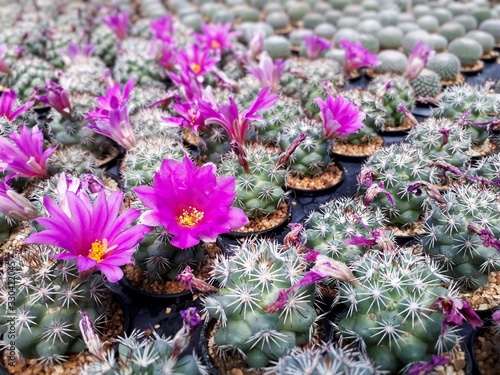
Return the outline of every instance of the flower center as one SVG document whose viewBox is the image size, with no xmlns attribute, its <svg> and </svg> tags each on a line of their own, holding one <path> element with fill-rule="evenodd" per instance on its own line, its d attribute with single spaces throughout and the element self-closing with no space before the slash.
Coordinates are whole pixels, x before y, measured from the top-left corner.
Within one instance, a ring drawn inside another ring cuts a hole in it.
<svg viewBox="0 0 500 375">
<path fill-rule="evenodd" d="M 108 247 L 108 243 L 107 239 L 103 239 L 102 244 L 100 240 L 97 240 L 92 243 L 92 246 L 89 252 L 88 258 L 92 259 L 99 263 L 105 258 L 108 252 L 116 247 L 116 245 L 109 248 Z"/>
<path fill-rule="evenodd" d="M 210 45 L 211 49 L 216 49 L 220 48 L 220 43 L 218 41 L 214 40 L 213 40 Z"/>
<path fill-rule="evenodd" d="M 195 63 L 191 63 L 190 66 L 193 72 L 197 74 L 201 71 L 201 66 L 199 64 Z"/>
<path fill-rule="evenodd" d="M 204 215 L 204 213 L 189 205 L 188 209 L 184 209 L 181 214 L 177 219 L 180 224 L 187 227 L 191 227 L 196 225 L 197 224 L 203 219 Z"/>
</svg>

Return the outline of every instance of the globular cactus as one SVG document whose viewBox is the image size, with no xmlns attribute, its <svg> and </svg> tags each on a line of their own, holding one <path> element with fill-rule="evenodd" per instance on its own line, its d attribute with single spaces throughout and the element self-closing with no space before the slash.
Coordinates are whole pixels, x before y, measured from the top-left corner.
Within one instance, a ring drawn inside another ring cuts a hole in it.
<svg viewBox="0 0 500 375">
<path fill-rule="evenodd" d="M 399 51 L 395 50 L 385 50 L 377 54 L 377 58 L 380 63 L 374 68 L 374 72 L 378 74 L 394 73 L 398 74 L 402 74 L 406 69 L 408 64 L 408 60 L 407 56 L 403 53 Z"/>
<path fill-rule="evenodd" d="M 430 58 L 428 63 L 427 68 L 437 73 L 440 77 L 442 81 L 455 81 L 459 78 L 461 66 L 460 60 L 454 55 L 450 53 L 440 53 L 435 55 Z"/>
<path fill-rule="evenodd" d="M 98 167 L 99 162 L 93 154 L 88 150 L 82 147 L 73 144 L 71 147 L 58 147 L 55 152 L 50 156 L 50 164 L 56 167 L 58 172 L 62 172 L 76 176 L 81 176 L 87 174 L 91 174 L 101 179 L 103 178 L 103 170 Z"/>
<path fill-rule="evenodd" d="M 286 171 L 278 166 L 279 154 L 262 146 L 256 145 L 254 146 L 246 146 L 245 151 L 249 169 L 247 171 L 238 163 L 238 156 L 233 152 L 226 154 L 222 160 L 218 169 L 221 175 L 236 177 L 236 189 L 235 206 L 241 208 L 246 213 L 249 218 L 253 218 L 267 215 L 273 212 L 285 198 L 285 192 L 282 187 L 285 182 Z"/>
<path fill-rule="evenodd" d="M 440 94 L 441 90 L 441 80 L 439 75 L 433 71 L 429 69 L 424 69 L 411 81 L 411 85 L 413 89 L 415 97 L 430 98 L 434 98 Z"/>
<path fill-rule="evenodd" d="M 91 34 L 90 43 L 96 47 L 95 55 L 102 59 L 108 66 L 112 66 L 114 64 L 116 57 L 118 53 L 118 39 L 114 33 L 105 25 L 101 25 L 94 29 Z"/>
<path fill-rule="evenodd" d="M 453 166 L 463 169 L 468 158 L 467 153 L 472 145 L 471 136 L 467 133 L 465 129 L 449 119 L 430 117 L 411 130 L 407 137 L 408 141 L 417 147 L 422 149 L 427 158 L 432 162 L 444 162 Z"/>
<path fill-rule="evenodd" d="M 159 168 L 164 159 L 172 159 L 180 161 L 188 154 L 186 149 L 184 148 L 181 140 L 166 136 L 156 136 L 158 137 L 145 138 L 139 139 L 135 147 L 128 151 L 123 160 L 120 167 L 120 173 L 125 189 L 130 189 L 144 184 L 151 185 L 155 173 Z"/>
<path fill-rule="evenodd" d="M 130 116 L 134 115 L 145 108 L 167 97 L 165 90 L 163 87 L 143 85 L 135 85 L 131 93 L 129 101 L 127 102 L 127 106 L 129 110 Z"/>
<path fill-rule="evenodd" d="M 304 134 L 308 135 L 292 154 L 287 164 L 289 171 L 292 175 L 303 177 L 313 177 L 327 170 L 331 159 L 328 152 L 331 148 L 331 141 L 325 138 L 323 126 L 318 122 L 303 117 L 295 120 L 282 128 L 279 138 L 279 144 L 283 152 L 286 151 L 299 135 Z"/>
<path fill-rule="evenodd" d="M 264 143 L 277 143 L 283 128 L 296 119 L 303 116 L 303 111 L 300 105 L 295 100 L 282 96 L 270 109 L 263 113 L 264 121 L 256 121 L 253 123 L 257 136 L 258 140 Z"/>
<path fill-rule="evenodd" d="M 80 93 L 95 96 L 101 96 L 105 94 L 106 88 L 103 77 L 105 76 L 106 67 L 104 63 L 101 59 L 94 57 L 85 60 L 85 63 L 74 63 L 69 66 L 60 77 L 59 81 L 62 86 L 69 91 L 74 94 Z"/>
<path fill-rule="evenodd" d="M 482 45 L 478 42 L 471 38 L 466 37 L 462 37 L 454 40 L 449 44 L 448 48 L 448 52 L 456 55 L 459 59 L 463 68 L 469 67 L 473 67 L 480 59 L 483 54 L 483 50 Z"/>
<path fill-rule="evenodd" d="M 420 188 L 433 189 L 432 185 L 437 185 L 441 183 L 441 177 L 436 167 L 429 167 L 430 160 L 426 156 L 423 150 L 417 147 L 406 144 L 394 144 L 377 152 L 369 158 L 363 167 L 359 178 L 360 182 L 359 190 L 365 196 L 365 203 L 381 209 L 388 216 L 388 224 L 403 228 L 422 219 L 427 207 L 426 196 L 430 193 L 422 194 Z"/>
<path fill-rule="evenodd" d="M 17 267 L 12 277 L 12 271 L 7 281 L 7 272 L 3 272 L 1 280 L 0 331 L 3 335 L 9 332 L 9 314 L 7 300 L 13 277 L 17 286 L 14 305 L 16 309 L 15 330 L 15 337 L 13 341 L 18 354 L 27 359 L 35 359 L 43 363 L 57 363 L 63 361 L 68 355 L 81 352 L 85 349 L 79 325 L 81 318 L 79 311 L 84 311 L 95 321 L 103 318 L 107 308 L 107 303 L 111 302 L 109 290 L 105 287 L 104 278 L 98 274 L 93 274 L 85 279 L 77 277 L 77 269 L 75 263 L 69 262 L 52 260 L 53 248 L 46 246 L 34 246 L 15 256 L 14 261 Z"/>
<path fill-rule="evenodd" d="M 366 251 L 365 247 L 346 243 L 345 240 L 349 239 L 353 236 L 363 237 L 367 238 L 372 236 L 372 231 L 378 229 L 386 220 L 380 208 L 365 206 L 361 200 L 356 198 L 339 198 L 321 205 L 306 218 L 306 228 L 303 234 L 305 246 L 318 251 L 332 259 L 347 263 L 360 257 Z"/>
<path fill-rule="evenodd" d="M 153 337 L 146 338 L 144 333 L 135 330 L 129 335 L 122 336 L 115 340 L 117 344 L 116 354 L 112 351 L 102 358 L 96 358 L 93 363 L 85 365 L 81 372 L 82 375 L 112 375 L 116 374 L 127 375 L 139 374 L 148 375 L 158 374 L 199 375 L 207 375 L 207 370 L 195 353 L 190 354 L 186 353 L 186 345 L 193 334 L 195 326 L 199 321 L 199 315 L 196 322 L 191 321 L 183 326 L 179 332 L 173 337 L 168 338 L 154 333 Z M 186 328 L 189 323 L 193 328 Z"/>
<path fill-rule="evenodd" d="M 414 104 L 413 95 L 413 91 L 410 84 L 406 78 L 396 76 L 394 77 L 383 75 L 373 80 L 368 87 L 368 91 L 375 95 L 382 105 L 386 116 L 386 121 L 385 126 L 393 128 L 402 126 L 405 122 L 405 117 L 401 111 L 400 113 L 397 109 L 400 104 L 411 110 Z"/>
<path fill-rule="evenodd" d="M 34 57 L 30 58 L 28 57 L 17 60 L 11 67 L 10 87 L 16 92 L 20 100 L 26 100 L 29 96 L 33 94 L 35 87 L 42 89 L 45 87 L 45 82 L 46 78 L 53 79 L 55 75 L 53 68 L 47 61 Z M 42 90 L 38 92 L 40 94 Z"/>
<path fill-rule="evenodd" d="M 367 354 L 379 371 L 394 373 L 413 362 L 430 360 L 433 354 L 440 354 L 449 350 L 458 342 L 460 336 L 455 328 L 443 328 L 444 313 L 432 308 L 437 298 L 454 293 L 441 285 L 447 279 L 436 265 L 428 257 L 418 254 L 413 254 L 411 250 L 400 249 L 392 253 L 370 251 L 351 266 L 357 282 L 352 284 L 344 283 L 340 286 L 340 301 L 347 305 L 347 309 L 341 316 L 337 325 L 341 337 L 348 340 L 357 340 L 361 350 Z"/>
<path fill-rule="evenodd" d="M 221 286 L 219 292 L 204 298 L 204 304 L 208 319 L 215 318 L 220 324 L 213 339 L 219 350 L 235 350 L 242 354 L 248 366 L 255 368 L 266 367 L 269 362 L 289 353 L 297 345 L 302 345 L 309 342 L 317 315 L 313 305 L 314 299 L 314 288 L 310 286 L 300 286 L 290 293 L 289 298 L 282 310 L 271 313 L 266 312 L 265 307 L 277 298 L 281 288 L 289 288 L 297 283 L 305 273 L 305 263 L 298 255 L 295 248 L 291 247 L 285 250 L 282 245 L 270 240 L 255 241 L 245 241 L 235 249 L 235 255 L 230 258 L 219 258 L 212 273 L 213 277 Z"/>
<path fill-rule="evenodd" d="M 481 159 L 475 163 L 470 163 L 470 164 L 466 171 L 466 174 L 492 181 L 499 180 L 500 176 L 500 154 L 494 154 L 488 156 Z M 492 188 L 498 187 L 497 185 L 493 185 Z"/>
<path fill-rule="evenodd" d="M 431 255 L 444 266 L 447 274 L 457 280 L 460 287 L 465 290 L 472 289 L 487 284 L 489 272 L 500 269 L 500 253 L 494 248 L 484 244 L 474 225 L 491 232 L 496 238 L 500 237 L 498 213 L 500 209 L 498 201 L 498 194 L 493 191 L 478 185 L 464 185 L 455 187 L 443 195 L 444 203 L 440 205 L 435 205 L 431 213 L 426 220 L 426 228 L 428 233 L 422 240 L 424 251 Z"/>
<path fill-rule="evenodd" d="M 181 131 L 179 127 L 171 126 L 163 119 L 172 115 L 170 113 L 157 106 L 152 108 L 145 108 L 137 112 L 130 120 L 134 133 L 137 138 L 147 138 L 168 136 L 168 137 L 181 139 Z"/>
<path fill-rule="evenodd" d="M 496 98 L 495 95 L 490 95 L 481 88 L 464 84 L 466 85 L 454 86 L 448 87 L 444 92 L 438 107 L 433 110 L 433 115 L 440 117 L 446 117 L 455 120 L 459 120 L 461 116 L 466 115 L 465 120 L 472 123 L 465 127 L 471 136 L 474 145 L 481 145 L 488 139 L 489 135 L 487 124 L 481 125 L 473 125 L 476 123 L 486 123 L 492 120 L 496 114 L 500 109 L 500 99 Z"/>
</svg>

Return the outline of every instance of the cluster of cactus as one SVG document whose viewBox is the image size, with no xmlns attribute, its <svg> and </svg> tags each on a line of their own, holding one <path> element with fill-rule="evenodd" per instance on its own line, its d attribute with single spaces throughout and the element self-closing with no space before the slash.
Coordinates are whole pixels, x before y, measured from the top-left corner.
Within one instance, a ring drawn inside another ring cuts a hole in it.
<svg viewBox="0 0 500 375">
<path fill-rule="evenodd" d="M 437 167 L 429 166 L 429 160 L 422 149 L 408 144 L 394 144 L 377 152 L 369 158 L 360 172 L 360 176 L 370 175 L 369 179 L 374 181 L 368 188 L 364 185 L 367 181 L 360 181 L 359 191 L 364 194 L 370 205 L 381 208 L 387 216 L 389 224 L 400 227 L 419 221 L 426 211 L 428 194 L 419 194 L 421 190 L 433 185 L 441 185 L 442 177 Z M 369 194 L 368 189 L 373 189 L 374 196 L 368 198 Z M 386 193 L 382 191 L 378 192 L 381 183 Z"/>
<path fill-rule="evenodd" d="M 78 93 L 96 96 L 104 95 L 106 90 L 102 77 L 105 75 L 106 67 L 100 59 L 92 57 L 85 60 L 85 63 L 76 63 L 69 66 L 60 77 L 59 81 L 62 86 L 70 92 L 74 94 Z"/>
<path fill-rule="evenodd" d="M 27 57 L 15 61 L 11 68 L 9 84 L 10 88 L 13 89 L 21 100 L 25 100 L 33 94 L 36 87 L 42 89 L 45 87 L 45 82 L 46 78 L 53 79 L 54 77 L 54 71 L 52 66 L 46 61 L 42 59 L 34 57 Z M 39 91 L 40 94 L 42 90 Z"/>
<path fill-rule="evenodd" d="M 47 246 L 31 246 L 22 253 L 16 255 L 10 264 L 15 264 L 16 268 L 13 272 L 2 271 L 1 288 L 2 302 L 0 306 L 1 327 L 0 331 L 4 336 L 4 344 L 7 339 L 7 332 L 11 333 L 9 319 L 15 313 L 15 328 L 13 341 L 18 354 L 27 359 L 36 359 L 44 363 L 56 363 L 64 360 L 69 354 L 78 353 L 84 350 L 85 346 L 79 326 L 81 318 L 79 311 L 84 311 L 95 321 L 103 318 L 107 308 L 107 303 L 111 302 L 109 291 L 105 286 L 104 279 L 100 274 L 93 274 L 84 279 L 78 278 L 76 265 L 72 262 L 64 261 L 57 261 L 52 258 L 52 249 Z M 13 273 L 17 287 L 15 294 L 15 300 L 13 304 L 7 303 Z M 9 306 L 15 306 L 15 311 L 8 310 Z"/>
<path fill-rule="evenodd" d="M 274 374 L 279 375 L 285 375 L 306 374 L 310 375 L 341 374 L 374 375 L 377 373 L 375 367 L 366 354 L 351 345 L 350 346 L 341 341 L 339 342 L 330 342 L 311 347 L 300 347 L 294 348 L 290 354 L 279 359 L 276 364 L 267 368 L 265 374 L 270 375 Z"/>
<path fill-rule="evenodd" d="M 111 66 L 113 65 L 116 59 L 118 52 L 118 48 L 117 44 L 118 40 L 115 34 L 105 25 L 101 25 L 93 30 L 91 34 L 90 43 L 96 46 L 96 50 L 95 55 L 102 59 L 106 65 Z"/>
<path fill-rule="evenodd" d="M 243 355 L 248 366 L 258 368 L 267 366 L 271 360 L 276 360 L 289 352 L 297 345 L 309 343 L 313 330 L 313 324 L 318 317 L 314 305 L 314 288 L 309 286 L 297 288 L 293 291 L 281 312 L 268 313 L 264 308 L 278 297 L 280 289 L 289 288 L 298 282 L 305 272 L 305 263 L 298 255 L 295 248 L 291 247 L 286 250 L 276 242 L 269 240 L 245 241 L 235 249 L 234 257 L 218 259 L 211 276 L 222 286 L 219 292 L 204 298 L 205 310 L 208 318 L 216 319 L 220 324 L 214 336 L 214 341 L 219 350 L 235 350 Z"/>
<path fill-rule="evenodd" d="M 489 272 L 500 269 L 500 253 L 493 247 L 487 246 L 471 225 L 478 224 L 481 228 L 492 232 L 496 239 L 500 237 L 498 213 L 500 209 L 498 201 L 498 194 L 486 187 L 475 184 L 469 185 L 456 186 L 443 195 L 444 204 L 435 205 L 426 220 L 426 226 L 427 234 L 422 239 L 422 244 L 425 252 L 431 255 L 442 264 L 446 273 L 455 279 L 462 289 L 473 289 L 487 284 Z"/>
<path fill-rule="evenodd" d="M 463 168 L 468 160 L 468 152 L 472 144 L 471 138 L 465 129 L 450 119 L 430 117 L 411 130 L 406 139 L 415 146 L 423 150 L 427 158 L 432 162 L 443 162 L 459 168 Z"/>
<path fill-rule="evenodd" d="M 235 206 L 241 208 L 246 213 L 248 217 L 257 217 L 267 215 L 273 212 L 283 200 L 285 196 L 285 192 L 282 188 L 285 182 L 286 171 L 278 165 L 279 159 L 279 154 L 262 146 L 258 145 L 253 146 L 247 145 L 245 149 L 249 170 L 245 171 L 245 168 L 240 165 L 238 158 L 235 152 L 231 152 L 225 155 L 220 164 L 219 169 L 219 173 L 226 176 L 232 176 L 236 177 L 236 189 Z"/>
<path fill-rule="evenodd" d="M 81 176 L 85 174 L 91 174 L 102 180 L 103 178 L 103 170 L 98 167 L 99 163 L 95 156 L 85 148 L 74 145 L 70 147 L 59 147 L 50 157 L 50 163 L 58 172 L 62 172 L 76 176 Z"/>
<path fill-rule="evenodd" d="M 380 208 L 374 208 L 365 206 L 361 200 L 357 198 L 339 198 L 326 203 L 320 206 L 307 217 L 306 222 L 306 228 L 303 234 L 305 246 L 318 251 L 322 254 L 340 262 L 348 263 L 360 257 L 366 251 L 366 247 L 347 243 L 345 241 L 354 237 L 372 238 L 374 230 L 378 229 L 386 220 Z"/>
<path fill-rule="evenodd" d="M 413 108 L 414 103 L 413 94 L 413 90 L 407 79 L 399 76 L 392 76 L 382 75 L 373 80 L 369 85 L 368 89 L 382 104 L 386 117 L 385 127 L 399 127 L 404 124 L 405 116 L 403 113 L 398 111 L 398 106 L 401 104 L 409 109 Z"/>
<path fill-rule="evenodd" d="M 392 253 L 371 251 L 352 264 L 351 268 L 357 279 L 355 283 L 342 283 L 339 290 L 341 302 L 345 303 L 347 307 L 337 324 L 340 336 L 345 339 L 357 341 L 362 351 L 367 353 L 379 370 L 394 373 L 411 363 L 419 361 L 429 361 L 432 355 L 448 351 L 459 341 L 459 334 L 455 328 L 446 328 L 442 333 L 443 312 L 433 310 L 431 307 L 438 297 L 454 293 L 441 285 L 447 280 L 438 267 L 426 256 L 413 253 L 411 249 L 399 249 Z"/>
<path fill-rule="evenodd" d="M 297 148 L 293 153 L 288 161 L 289 172 L 293 175 L 312 177 L 327 170 L 328 166 L 331 161 L 329 154 L 331 147 L 331 141 L 325 138 L 322 124 L 314 120 L 303 117 L 297 119 L 282 127 L 279 137 L 279 145 L 283 151 L 287 150 L 294 141 L 302 134 L 307 134 L 306 138 Z"/>
</svg>

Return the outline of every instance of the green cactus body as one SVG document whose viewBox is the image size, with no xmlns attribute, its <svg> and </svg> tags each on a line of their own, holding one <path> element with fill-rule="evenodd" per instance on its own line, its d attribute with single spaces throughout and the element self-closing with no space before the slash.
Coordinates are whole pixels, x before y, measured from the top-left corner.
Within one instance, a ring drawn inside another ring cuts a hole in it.
<svg viewBox="0 0 500 375">
<path fill-rule="evenodd" d="M 408 80 L 402 77 L 383 75 L 373 80 L 368 87 L 368 91 L 375 95 L 382 103 L 386 116 L 386 121 L 385 126 L 390 127 L 398 127 L 404 124 L 405 117 L 403 113 L 398 111 L 397 108 L 399 104 L 404 105 L 407 109 L 411 110 L 414 104 L 413 95 L 413 91 Z"/>
<path fill-rule="evenodd" d="M 136 114 L 140 111 L 158 101 L 165 98 L 165 89 L 156 85 L 152 86 L 142 85 L 135 85 L 131 93 L 131 96 L 127 104 L 129 111 L 130 117 Z"/>
<path fill-rule="evenodd" d="M 360 257 L 366 251 L 365 247 L 353 245 L 349 245 L 344 242 L 346 239 L 350 239 L 353 235 L 368 238 L 372 236 L 371 231 L 383 224 L 386 220 L 380 208 L 365 206 L 361 200 L 353 198 L 339 198 L 323 204 L 310 214 L 306 220 L 305 241 L 305 246 L 314 249 L 331 258 L 343 262 L 350 262 Z"/>
<path fill-rule="evenodd" d="M 383 50 L 378 55 L 378 60 L 380 63 L 374 69 L 375 73 L 379 74 L 392 73 L 402 74 L 406 70 L 408 63 L 408 59 L 405 54 L 396 50 Z"/>
<path fill-rule="evenodd" d="M 3 241 L 8 238 L 10 234 L 10 230 L 16 226 L 16 222 L 2 213 L 0 213 L 0 242 Z"/>
<path fill-rule="evenodd" d="M 500 209 L 498 201 L 498 194 L 493 191 L 474 185 L 465 185 L 455 187 L 443 195 L 445 203 L 441 206 L 436 205 L 427 219 L 426 226 L 429 234 L 422 239 L 424 251 L 435 257 L 445 268 L 447 274 L 457 280 L 460 287 L 465 290 L 472 289 L 487 284 L 489 272 L 500 269 L 500 254 L 492 247 L 485 247 L 478 235 L 468 230 L 468 225 L 473 222 L 478 223 L 482 228 L 490 230 L 496 238 L 500 237 L 498 213 Z"/>
<path fill-rule="evenodd" d="M 441 80 L 439 75 L 433 71 L 429 69 L 423 69 L 418 76 L 411 81 L 411 85 L 414 91 L 414 95 L 418 98 L 418 97 L 427 98 L 434 98 L 440 94 L 441 90 Z"/>
<path fill-rule="evenodd" d="M 25 101 L 33 92 L 36 86 L 40 89 L 39 94 L 44 90 L 42 90 L 45 86 L 45 82 L 46 78 L 54 80 L 55 73 L 54 73 L 53 68 L 47 61 L 34 57 L 32 58 L 23 58 L 16 61 L 11 67 L 11 73 L 10 86 L 17 94 L 20 100 Z"/>
<path fill-rule="evenodd" d="M 314 288 L 309 286 L 296 288 L 290 295 L 283 309 L 272 314 L 265 311 L 264 307 L 274 301 L 278 296 L 280 289 L 288 288 L 297 283 L 305 271 L 305 264 L 298 255 L 295 248 L 283 249 L 282 245 L 266 240 L 256 242 L 246 241 L 236 248 L 234 256 L 228 259 L 220 258 L 213 270 L 212 276 L 221 286 L 219 293 L 204 298 L 205 310 L 210 318 L 216 319 L 220 324 L 213 339 L 219 350 L 236 350 L 245 355 L 246 362 L 250 367 L 259 368 L 267 366 L 269 362 L 287 354 L 298 344 L 306 344 L 309 340 L 317 314 L 313 306 L 314 296 Z"/>
<path fill-rule="evenodd" d="M 389 224 L 402 228 L 421 219 L 426 210 L 427 205 L 426 194 L 417 195 L 407 191 L 411 185 L 421 181 L 434 185 L 442 184 L 437 168 L 428 166 L 429 160 L 423 150 L 417 147 L 406 144 L 394 144 L 377 152 L 369 158 L 362 170 L 370 170 L 375 173 L 374 184 L 383 183 L 384 187 L 390 194 L 395 202 L 393 206 L 385 194 L 381 193 L 377 194 L 371 203 L 374 207 L 378 207 L 387 215 Z M 360 191 L 365 192 L 365 186 L 360 186 Z"/>
<path fill-rule="evenodd" d="M 234 152 L 227 153 L 222 160 L 219 169 L 221 175 L 236 177 L 236 189 L 235 206 L 241 208 L 251 218 L 268 215 L 274 211 L 285 197 L 285 193 L 282 187 L 285 182 L 286 171 L 277 167 L 279 156 L 278 154 L 260 145 L 254 146 L 246 146 L 245 150 L 251 173 L 246 173 L 242 166 L 238 162 L 238 158 Z"/>
<path fill-rule="evenodd" d="M 277 143 L 283 128 L 294 121 L 296 119 L 303 116 L 303 112 L 301 106 L 293 99 L 282 96 L 270 109 L 263 113 L 264 121 L 255 121 L 253 124 L 259 141 L 266 143 Z"/>
<path fill-rule="evenodd" d="M 465 112 L 471 111 L 467 119 L 473 123 L 478 123 L 491 121 L 500 110 L 500 99 L 496 98 L 495 95 L 490 95 L 481 88 L 468 85 L 448 87 L 444 92 L 438 107 L 433 110 L 433 116 L 446 117 L 457 121 Z M 471 125 L 466 127 L 467 132 L 471 135 L 473 144 L 480 145 L 484 143 L 489 136 L 489 134 L 487 126 L 479 126 Z"/>
<path fill-rule="evenodd" d="M 76 34 L 59 31 L 54 32 L 50 34 L 50 35 L 47 39 L 47 45 L 45 51 L 45 57 L 49 63 L 58 69 L 63 69 L 65 65 L 64 61 L 64 57 L 62 53 L 65 50 L 67 50 L 69 43 L 78 43 L 78 38 Z"/>
<path fill-rule="evenodd" d="M 160 167 L 164 159 L 172 159 L 180 161 L 188 154 L 180 139 L 166 136 L 156 136 L 158 137 L 145 138 L 139 139 L 135 147 L 128 151 L 121 164 L 120 172 L 125 188 L 130 189 L 142 185 L 152 185 L 154 174 Z"/>
<path fill-rule="evenodd" d="M 279 140 L 279 145 L 284 152 L 300 134 L 304 133 L 308 136 L 297 148 L 291 156 L 288 163 L 289 170 L 291 174 L 299 176 L 313 177 L 318 174 L 326 171 L 331 159 L 329 155 L 329 150 L 331 147 L 331 141 L 325 138 L 322 124 L 314 120 L 310 120 L 306 118 L 302 118 L 293 121 L 281 129 Z"/>
<path fill-rule="evenodd" d="M 162 337 L 156 334 L 153 338 L 144 339 L 144 334 L 134 330 L 130 335 L 118 338 L 117 341 L 116 358 L 114 352 L 110 352 L 102 361 L 97 359 L 91 364 L 87 364 L 82 370 L 81 375 L 130 375 L 139 374 L 143 375 L 164 374 L 189 375 L 201 375 L 206 374 L 206 369 L 195 353 L 191 354 L 185 354 L 178 357 L 174 354 L 174 339 Z"/>
<path fill-rule="evenodd" d="M 61 85 L 70 92 L 75 94 L 76 93 L 86 94 L 94 96 L 100 96 L 105 94 L 106 88 L 102 80 L 105 74 L 107 68 L 102 60 L 98 58 L 89 58 L 83 63 L 75 63 L 70 65 L 61 76 L 59 80 Z"/>
<path fill-rule="evenodd" d="M 473 67 L 479 60 L 483 54 L 483 48 L 481 44 L 475 40 L 471 38 L 467 37 L 462 37 L 454 40 L 449 44 L 448 48 L 448 52 L 453 54 L 457 56 L 461 63 L 462 67 Z"/>
<path fill-rule="evenodd" d="M 181 131 L 179 127 L 169 125 L 164 119 L 172 116 L 170 113 L 159 107 L 155 107 L 151 108 L 145 108 L 141 110 L 130 119 L 131 124 L 135 135 L 138 139 L 143 138 L 149 138 L 161 136 L 167 136 L 180 139 L 180 133 Z"/>
<path fill-rule="evenodd" d="M 422 149 L 428 159 L 433 162 L 444 162 L 463 169 L 468 158 L 467 152 L 472 145 L 471 138 L 465 129 L 448 119 L 440 119 L 431 117 L 412 129 L 406 139 L 414 145 Z"/>
<path fill-rule="evenodd" d="M 256 78 L 250 75 L 247 75 L 238 81 L 239 90 L 234 100 L 244 108 L 248 108 L 258 95 L 261 89 L 262 89 L 261 84 Z"/>
<path fill-rule="evenodd" d="M 430 58 L 428 63 L 427 68 L 437 73 L 443 81 L 455 81 L 458 77 L 460 73 L 461 65 L 460 61 L 455 55 L 448 53 L 440 53 Z"/>
<path fill-rule="evenodd" d="M 481 159 L 476 164 L 470 165 L 466 172 L 468 174 L 479 177 L 484 178 L 488 180 L 494 180 L 500 178 L 500 158 L 499 154 L 494 154 Z"/>
<path fill-rule="evenodd" d="M 24 255 L 17 254 L 14 263 L 18 267 L 15 274 L 17 288 L 15 296 L 16 315 L 15 328 L 15 346 L 18 352 L 26 359 L 36 359 L 44 363 L 57 363 L 63 361 L 69 354 L 78 353 L 85 349 L 79 325 L 81 318 L 78 311 L 84 311 L 99 325 L 98 318 L 103 316 L 106 310 L 106 303 L 111 302 L 109 292 L 101 275 L 93 274 L 83 281 L 77 277 L 77 269 L 74 263 L 52 260 L 53 249 L 46 246 L 31 247 Z M 8 317 L 6 298 L 11 280 L 7 284 L 7 272 L 3 272 L 0 289 L 5 299 L 0 305 L 0 316 Z M 6 334 L 10 325 L 5 318 L 1 319 L 0 333 Z"/>
<path fill-rule="evenodd" d="M 103 170 L 98 167 L 99 162 L 93 154 L 88 150 L 77 145 L 73 145 L 70 147 L 58 147 L 54 153 L 50 156 L 50 164 L 56 167 L 58 171 L 77 176 L 81 176 L 87 174 L 91 174 L 102 180 L 103 176 Z"/>
<path fill-rule="evenodd" d="M 112 31 L 105 25 L 101 25 L 92 31 L 90 43 L 96 46 L 95 55 L 102 59 L 108 66 L 112 66 L 114 63 L 118 53 L 118 46 L 117 48 L 118 39 Z"/>
<path fill-rule="evenodd" d="M 356 341 L 378 368 L 378 370 L 394 373 L 413 362 L 430 361 L 432 354 L 440 354 L 451 349 L 460 338 L 455 328 L 446 328 L 442 336 L 442 322 L 445 314 L 429 309 L 438 297 L 448 295 L 449 291 L 440 284 L 447 279 L 429 258 L 423 255 L 415 255 L 409 250 L 400 249 L 393 253 L 383 253 L 371 251 L 352 265 L 353 272 L 357 279 L 356 285 L 343 283 L 340 288 L 340 301 L 345 303 L 348 307 L 337 324 L 342 338 Z"/>
</svg>

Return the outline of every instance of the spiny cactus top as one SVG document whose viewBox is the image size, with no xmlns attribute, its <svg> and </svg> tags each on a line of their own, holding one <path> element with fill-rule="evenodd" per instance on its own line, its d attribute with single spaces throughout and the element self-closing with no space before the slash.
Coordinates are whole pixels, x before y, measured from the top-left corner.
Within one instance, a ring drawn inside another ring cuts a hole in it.
<svg viewBox="0 0 500 375">
<path fill-rule="evenodd" d="M 267 366 L 270 360 L 276 360 L 290 351 L 295 345 L 308 343 L 312 333 L 312 326 L 317 317 L 313 304 L 314 298 L 314 287 L 300 287 L 291 292 L 283 309 L 272 314 L 265 311 L 264 307 L 274 301 L 282 288 L 289 288 L 298 282 L 305 272 L 305 263 L 297 254 L 296 249 L 292 247 L 286 250 L 274 241 L 263 240 L 258 242 L 244 241 L 235 251 L 235 255 L 230 258 L 220 258 L 216 264 L 212 274 L 214 279 L 220 283 L 221 288 L 217 294 L 205 297 L 204 304 L 209 318 L 215 318 L 220 324 L 215 334 L 214 341 L 220 350 L 236 350 L 243 354 L 248 365 L 257 368 Z"/>
<path fill-rule="evenodd" d="M 433 304 L 441 297 L 457 292 L 443 287 L 442 282 L 448 280 L 428 257 L 413 254 L 411 250 L 400 249 L 393 253 L 370 251 L 352 265 L 353 272 L 357 278 L 357 283 L 353 284 L 342 283 L 340 290 L 340 301 L 345 303 L 348 308 L 343 314 L 337 325 L 343 338 L 357 340 L 360 346 L 381 370 L 394 372 L 415 361 L 428 361 L 433 354 L 446 352 L 454 346 L 459 338 L 457 330 L 443 325 L 445 315 L 437 308 L 433 308 Z"/>
<path fill-rule="evenodd" d="M 443 195 L 444 204 L 434 206 L 431 214 L 426 221 L 426 226 L 428 233 L 422 240 L 424 250 L 436 258 L 445 268 L 446 273 L 457 280 L 459 285 L 463 289 L 473 289 L 487 284 L 489 272 L 500 269 L 500 253 L 490 244 L 483 240 L 480 234 L 470 228 L 471 223 L 478 224 L 480 228 L 491 232 L 495 238 L 500 238 L 500 219 L 499 215 L 500 209 L 498 194 L 490 189 L 476 185 L 464 185 L 455 187 Z"/>
</svg>

